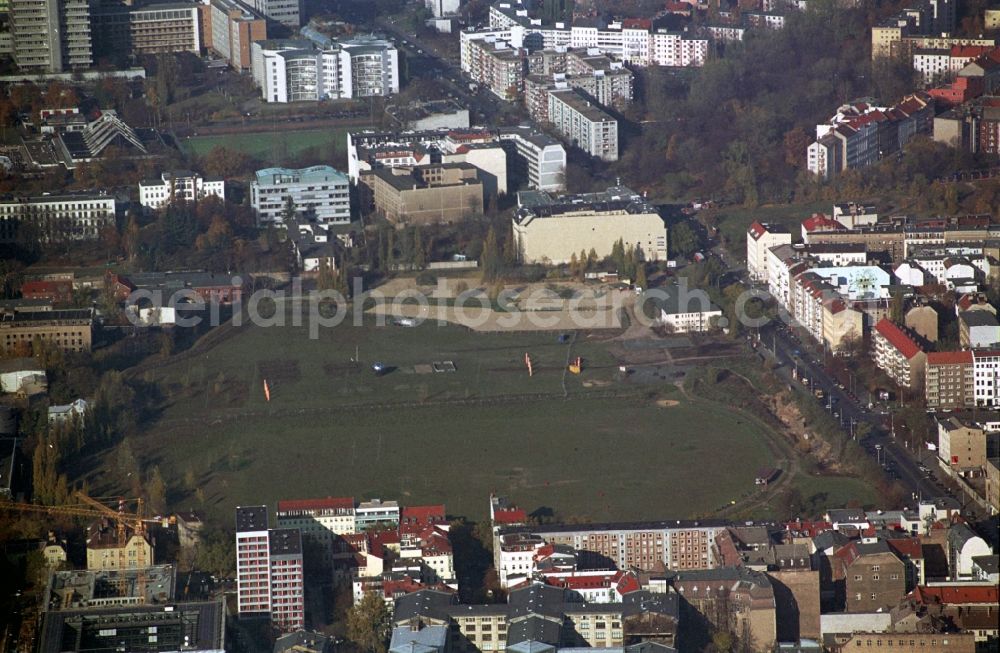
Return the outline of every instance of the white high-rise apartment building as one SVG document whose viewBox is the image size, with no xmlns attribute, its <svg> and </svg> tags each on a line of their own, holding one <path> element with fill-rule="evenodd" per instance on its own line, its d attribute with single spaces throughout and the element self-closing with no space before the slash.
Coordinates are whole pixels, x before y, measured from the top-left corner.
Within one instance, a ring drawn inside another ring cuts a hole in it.
<svg viewBox="0 0 1000 653">
<path fill-rule="evenodd" d="M 269 616 L 271 611 L 271 594 L 267 510 L 265 506 L 236 507 L 237 606 L 238 613 L 241 618 L 253 618 Z"/>
<path fill-rule="evenodd" d="M 358 37 L 321 47 L 311 41 L 300 39 L 283 39 L 254 42 L 251 47 L 251 63 L 254 80 L 260 89 L 262 98 L 268 102 L 277 103 L 392 95 L 399 92 L 398 52 L 388 40 L 366 37 Z"/>
<path fill-rule="evenodd" d="M 302 543 L 299 530 L 290 528 L 268 529 L 267 506 L 249 506 L 236 508 L 237 606 L 239 618 L 267 618 L 280 633 L 294 632 L 304 627 L 304 585 Z"/>
</svg>

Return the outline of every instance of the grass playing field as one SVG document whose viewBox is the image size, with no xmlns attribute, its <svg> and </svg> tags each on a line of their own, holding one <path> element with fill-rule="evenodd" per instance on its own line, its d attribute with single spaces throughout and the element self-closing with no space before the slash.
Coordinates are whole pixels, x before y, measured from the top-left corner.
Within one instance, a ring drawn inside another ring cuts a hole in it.
<svg viewBox="0 0 1000 653">
<path fill-rule="evenodd" d="M 341 153 L 346 151 L 346 129 L 293 130 L 292 129 L 261 132 L 219 135 L 195 136 L 183 140 L 183 145 L 190 154 L 204 156 L 216 146 L 222 146 L 239 151 L 268 162 L 277 157 L 279 165 L 285 157 L 293 157 L 310 148 L 317 148 L 320 154 L 325 155 L 335 152 Z"/>
<path fill-rule="evenodd" d="M 308 339 L 306 327 L 246 327 L 211 349 L 143 374 L 164 391 L 163 415 L 134 443 L 145 461 L 160 465 L 178 507 L 198 507 L 194 487 L 184 487 L 183 478 L 194 478 L 209 515 L 227 524 L 234 505 L 253 502 L 272 504 L 280 498 L 344 495 L 397 499 L 404 503 L 445 502 L 451 514 L 484 517 L 490 491 L 509 494 L 528 509 L 547 505 L 562 515 L 598 520 L 702 516 L 752 490 L 755 471 L 770 462 L 762 426 L 741 413 L 714 402 L 683 397 L 673 386 L 633 386 L 618 378 L 616 362 L 607 351 L 607 335 L 579 336 L 564 343 L 553 333 L 477 334 L 456 326 L 375 327 L 369 323 L 361 328 L 343 326 L 322 332 L 317 340 Z M 585 361 L 582 375 L 563 374 L 566 359 L 580 355 Z M 367 365 L 377 359 L 396 369 L 378 378 Z M 454 361 L 455 372 L 432 372 L 421 366 Z M 525 351 L 532 356 L 534 375 L 529 378 L 524 363 Z M 680 401 L 669 407 L 656 404 L 664 396 Z M 263 378 L 267 378 L 272 401 L 264 401 Z M 356 353 L 363 364 L 352 364 Z"/>
</svg>

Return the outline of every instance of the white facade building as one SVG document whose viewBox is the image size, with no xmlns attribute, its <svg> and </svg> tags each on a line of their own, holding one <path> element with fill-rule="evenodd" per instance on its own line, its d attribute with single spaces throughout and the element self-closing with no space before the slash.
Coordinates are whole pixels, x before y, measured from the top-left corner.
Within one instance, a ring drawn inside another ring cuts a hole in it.
<svg viewBox="0 0 1000 653">
<path fill-rule="evenodd" d="M 747 230 L 747 268 L 751 281 L 766 283 L 768 279 L 767 252 L 773 247 L 781 245 L 791 245 L 792 235 L 788 229 L 779 225 L 772 225 L 754 221 Z"/>
<path fill-rule="evenodd" d="M 616 161 L 618 157 L 618 122 L 575 89 L 551 90 L 548 94 L 549 106 L 548 113 L 550 121 L 558 132 L 573 144 L 577 146 L 590 155 L 605 161 Z"/>
<path fill-rule="evenodd" d="M 198 173 L 183 170 L 163 172 L 159 181 L 144 181 L 139 183 L 139 201 L 142 206 L 153 209 L 159 209 L 176 200 L 192 202 L 210 196 L 225 200 L 225 180 L 206 180 Z"/>
<path fill-rule="evenodd" d="M 301 27 L 301 5 L 300 0 L 252 0 L 252 8 L 261 14 L 274 21 L 295 29 Z"/>
<path fill-rule="evenodd" d="M 1000 407 L 1000 350 L 973 350 L 974 402 L 976 406 L 992 408 Z"/>
<path fill-rule="evenodd" d="M 251 184 L 251 204 L 257 213 L 259 224 L 282 225 L 290 198 L 297 213 L 306 215 L 322 225 L 349 223 L 351 219 L 349 181 L 347 176 L 329 166 L 313 166 L 305 169 L 271 168 L 258 170 Z"/>
<path fill-rule="evenodd" d="M 530 188 L 542 191 L 558 191 L 565 188 L 566 151 L 558 141 L 545 134 L 526 127 L 503 128 L 498 133 L 501 142 L 509 145 L 508 156 L 512 157 L 512 167 L 524 180 Z"/>
<path fill-rule="evenodd" d="M 267 102 L 278 103 L 393 95 L 399 91 L 398 52 L 390 42 L 377 38 L 359 37 L 320 47 L 308 40 L 296 39 L 270 40 L 255 42 L 251 45 L 251 64 L 254 80 L 260 89 L 262 98 Z"/>
<path fill-rule="evenodd" d="M 95 240 L 99 238 L 103 229 L 115 226 L 116 207 L 114 197 L 103 193 L 81 193 L 61 195 L 47 195 L 0 201 L 0 242 L 11 242 L 15 240 L 22 225 L 28 226 L 35 237 L 42 242 L 65 240 Z"/>
</svg>

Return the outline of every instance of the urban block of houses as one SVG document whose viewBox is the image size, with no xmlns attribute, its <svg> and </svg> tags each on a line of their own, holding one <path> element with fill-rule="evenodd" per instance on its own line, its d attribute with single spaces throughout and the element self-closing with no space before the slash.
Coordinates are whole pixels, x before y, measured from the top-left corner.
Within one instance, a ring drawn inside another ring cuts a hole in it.
<svg viewBox="0 0 1000 653">
<path fill-rule="evenodd" d="M 520 258 L 527 263 L 566 264 L 574 256 L 594 250 L 599 258 L 609 256 L 615 243 L 621 240 L 627 249 L 639 250 L 644 258 L 650 261 L 667 260 L 667 227 L 656 209 L 639 194 L 625 187 L 615 186 L 602 192 L 573 195 L 555 195 L 539 191 L 522 191 L 518 193 L 518 205 L 512 223 L 514 241 Z"/>
<path fill-rule="evenodd" d="M 875 107 L 867 101 L 859 100 L 839 107 L 836 114 L 825 124 L 816 125 L 816 141 L 808 146 L 806 154 L 808 170 L 824 181 L 829 181 L 845 170 L 867 167 L 903 148 L 914 135 L 932 132 L 934 113 L 934 101 L 930 96 L 921 93 L 908 96 L 892 107 Z"/>
</svg>

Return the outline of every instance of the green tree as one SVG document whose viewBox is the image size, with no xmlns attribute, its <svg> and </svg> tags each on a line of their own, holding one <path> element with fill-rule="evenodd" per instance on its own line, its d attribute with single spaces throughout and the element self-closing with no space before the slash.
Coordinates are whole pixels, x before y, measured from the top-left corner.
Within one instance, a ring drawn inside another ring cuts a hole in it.
<svg viewBox="0 0 1000 653">
<path fill-rule="evenodd" d="M 646 267 L 645 263 L 639 262 L 636 267 L 636 272 L 634 281 L 634 285 L 638 288 L 645 290 L 647 287 L 648 281 L 647 283 Z"/>
<path fill-rule="evenodd" d="M 501 262 L 499 246 L 495 230 L 491 225 L 488 231 L 483 243 L 481 259 L 482 263 L 482 280 L 490 282 L 495 281 L 500 277 L 501 271 Z"/>
<path fill-rule="evenodd" d="M 413 233 L 412 240 L 413 238 L 412 249 L 413 253 L 412 262 L 415 268 L 420 269 L 424 269 L 427 264 L 427 255 L 424 240 L 421 231 L 419 227 L 415 227 Z"/>
<path fill-rule="evenodd" d="M 369 653 L 386 653 L 391 626 L 389 611 L 384 601 L 377 592 L 367 592 L 351 609 L 347 615 L 347 637 L 362 651 Z"/>
<path fill-rule="evenodd" d="M 155 514 L 162 514 L 166 512 L 167 504 L 166 496 L 167 494 L 167 487 L 158 465 L 153 467 L 146 485 L 146 491 L 147 503 L 151 511 Z"/>
<path fill-rule="evenodd" d="M 512 267 L 518 263 L 520 257 L 518 252 L 515 238 L 513 234 L 513 229 L 511 228 L 504 241 L 503 252 L 503 262 L 506 267 Z"/>
<path fill-rule="evenodd" d="M 220 530 L 211 530 L 202 533 L 200 545 L 196 549 L 194 564 L 198 570 L 208 572 L 218 577 L 223 578 L 231 577 L 236 571 L 236 560 L 234 539 L 230 534 Z"/>
<path fill-rule="evenodd" d="M 699 240 L 697 234 L 687 221 L 680 221 L 669 228 L 669 246 L 671 253 L 675 256 L 689 257 L 699 249 Z"/>
</svg>

